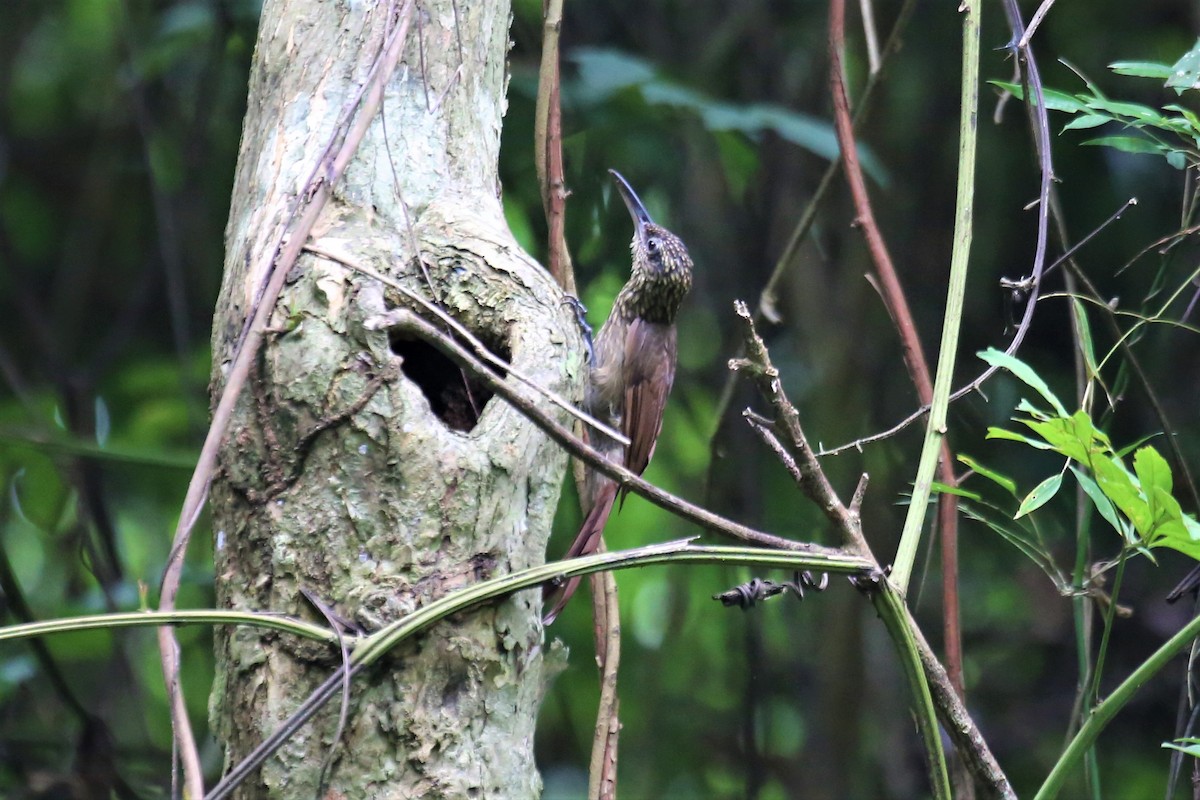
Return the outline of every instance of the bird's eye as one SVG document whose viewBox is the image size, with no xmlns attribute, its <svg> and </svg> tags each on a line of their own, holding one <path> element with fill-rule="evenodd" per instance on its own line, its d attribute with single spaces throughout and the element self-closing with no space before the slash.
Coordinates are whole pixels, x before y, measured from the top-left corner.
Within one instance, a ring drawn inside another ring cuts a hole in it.
<svg viewBox="0 0 1200 800">
<path fill-rule="evenodd" d="M 647 248 L 650 253 L 656 253 L 660 249 L 661 243 L 659 239 L 654 237 L 652 237 L 647 240 Z"/>
</svg>

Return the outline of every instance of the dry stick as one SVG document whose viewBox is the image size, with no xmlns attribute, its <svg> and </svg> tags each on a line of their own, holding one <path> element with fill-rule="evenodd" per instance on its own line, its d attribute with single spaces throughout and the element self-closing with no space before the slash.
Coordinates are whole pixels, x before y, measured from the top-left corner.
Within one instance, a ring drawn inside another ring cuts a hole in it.
<svg viewBox="0 0 1200 800">
<path fill-rule="evenodd" d="M 1022 36 L 1018 44 L 1022 48 L 1028 47 L 1030 40 L 1032 36 L 1043 20 L 1045 16 L 1053 5 L 1056 0 L 1043 0 L 1031 19 L 1028 28 Z"/>
<path fill-rule="evenodd" d="M 559 42 L 562 23 L 563 0 L 545 0 L 542 51 L 535 118 L 535 162 L 548 229 L 548 270 L 564 292 L 573 296 L 577 295 L 573 266 L 565 236 L 566 189 L 563 169 Z M 610 570 L 589 575 L 592 597 L 596 651 L 601 678 L 601 694 L 590 760 L 588 797 L 594 800 L 611 800 L 616 797 L 617 748 L 620 728 L 616 687 L 620 656 L 616 577 Z M 586 473 L 577 459 L 572 472 L 581 497 Z M 601 535 L 599 551 L 606 549 Z"/>
<path fill-rule="evenodd" d="M 1172 249 L 1195 233 L 1200 232 L 1200 225 L 1192 225 L 1162 237 L 1145 246 L 1119 269 L 1115 271 L 1114 276 L 1118 276 L 1151 251 L 1158 250 L 1159 255 L 1165 255 Z M 1129 201 L 1129 205 L 1136 204 L 1136 197 Z"/>
<path fill-rule="evenodd" d="M 830 485 L 800 425 L 798 412 L 783 392 L 778 371 L 773 364 L 746 305 L 740 301 L 735 304 L 735 312 L 742 322 L 747 358 L 731 360 L 730 367 L 750 374 L 776 413 L 775 425 L 789 440 L 798 457 L 794 462 L 799 471 L 801 488 L 826 514 L 843 540 L 845 551 L 874 560 L 862 532 L 859 511 L 866 486 L 866 476 L 861 479 L 848 508 L 843 505 Z M 909 609 L 904 605 L 907 624 L 912 634 L 941 722 L 973 775 L 992 797 L 1010 799 L 1016 796 L 944 669 L 921 632 Z"/>
<path fill-rule="evenodd" d="M 606 570 L 590 576 L 593 597 L 594 633 L 596 644 L 596 656 L 601 675 L 600 696 L 589 768 L 588 799 L 593 800 L 615 800 L 617 793 L 617 760 L 620 726 L 617 680 L 620 659 L 621 633 L 616 581 L 613 572 Z M 606 552 L 606 545 L 602 537 L 597 552 Z M 607 580 L 596 580 L 602 574 Z"/>
<path fill-rule="evenodd" d="M 798 411 L 783 392 L 779 373 L 771 361 L 767 348 L 757 332 L 752 315 L 743 301 L 735 301 L 734 310 L 742 324 L 745 358 L 730 359 L 729 368 L 747 375 L 754 380 L 761 394 L 770 402 L 775 413 L 774 425 L 786 437 L 799 456 L 797 460 L 784 460 L 784 464 L 797 480 L 800 487 L 811 500 L 816 503 L 843 539 L 843 545 L 848 552 L 874 560 L 861 529 L 861 519 L 843 504 L 821 467 L 801 428 Z M 769 439 L 767 444 L 779 452 Z"/>
<path fill-rule="evenodd" d="M 869 72 L 873 75 L 880 70 L 880 55 L 873 8 L 871 0 L 860 0 L 860 11 L 862 19 L 864 38 L 868 56 Z"/>
<path fill-rule="evenodd" d="M 563 165 L 560 83 L 559 35 L 561 30 L 563 0 L 546 0 L 544 8 L 543 42 L 535 116 L 535 165 L 549 231 L 548 240 L 548 257 L 550 273 L 565 293 L 573 295 L 577 294 L 572 262 L 565 238 L 565 206 L 568 193 L 565 185 Z"/>
<path fill-rule="evenodd" d="M 922 405 L 931 405 L 933 397 L 933 383 L 911 312 L 887 247 L 875 218 L 859 161 L 844 78 L 842 55 L 844 48 L 844 0 L 831 0 L 829 37 L 830 83 L 837 136 L 844 163 L 844 171 L 855 205 L 858 226 L 863 231 L 882 291 L 885 304 L 900 337 L 905 363 Z M 943 563 L 942 576 L 944 647 L 948 673 L 960 696 L 965 696 L 962 675 L 962 648 L 959 609 L 957 542 L 957 497 L 951 493 L 943 493 L 939 499 L 939 516 Z M 948 442 L 943 438 L 938 473 L 942 482 L 951 488 L 956 485 L 952 455 Z"/>
<path fill-rule="evenodd" d="M 270 277 L 262 291 L 230 370 L 186 494 L 161 586 L 159 611 L 173 610 L 180 582 L 185 553 L 193 527 L 201 512 L 213 474 L 219 449 L 241 390 L 244 386 L 285 279 L 330 195 L 332 184 L 339 179 L 379 106 L 383 86 L 391 75 L 402 51 L 412 13 L 412 0 L 407 1 L 400 12 L 401 21 L 384 45 L 372 71 L 370 90 L 363 98 L 358 121 L 348 132 L 341 125 L 334 135 L 334 141 L 345 131 L 345 137 L 337 154 L 329 161 L 333 148 L 332 140 L 301 196 L 310 198 L 304 212 L 291 228 L 285 227 L 272 253 L 272 260 L 261 271 Z M 161 662 L 170 702 L 173 729 L 184 768 L 186 792 L 195 799 L 203 796 L 203 781 L 198 753 L 179 682 L 179 651 L 172 627 L 157 628 Z"/>
</svg>

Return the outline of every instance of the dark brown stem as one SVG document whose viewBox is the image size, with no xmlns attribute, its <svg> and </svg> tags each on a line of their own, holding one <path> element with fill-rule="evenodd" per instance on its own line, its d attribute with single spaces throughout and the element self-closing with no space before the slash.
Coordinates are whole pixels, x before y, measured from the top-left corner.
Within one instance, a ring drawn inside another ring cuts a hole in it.
<svg viewBox="0 0 1200 800">
<path fill-rule="evenodd" d="M 565 209 L 567 195 L 563 170 L 559 42 L 562 23 L 563 0 L 544 0 L 543 42 L 535 124 L 535 159 L 548 231 L 547 261 L 550 274 L 565 293 L 575 296 L 577 292 L 572 262 L 565 236 Z M 597 655 L 601 673 L 601 697 L 593 743 L 589 783 L 589 800 L 607 800 L 616 796 L 617 749 L 620 726 L 618 714 L 619 702 L 616 689 L 620 650 L 620 631 L 615 578 L 610 571 L 591 575 L 592 596 Z M 575 461 L 574 477 L 583 497 L 584 472 L 582 466 Z M 576 433 L 583 431 L 577 423 Z M 600 550 L 605 548 L 601 539 Z"/>
<path fill-rule="evenodd" d="M 761 323 L 775 306 L 778 287 L 795 259 L 800 247 L 816 220 L 817 213 L 833 183 L 842 162 L 840 156 L 831 160 L 799 218 L 784 248 L 762 290 L 754 314 L 755 324 Z M 905 0 L 897 16 L 881 54 L 880 70 L 891 55 L 898 50 L 902 42 L 902 37 L 915 4 L 915 0 Z M 736 376 L 730 374 L 719 397 L 715 413 L 718 429 L 713 432 L 710 448 L 710 464 L 716 460 L 717 438 L 733 397 Z M 883 72 L 877 70 L 870 77 L 862 94 L 862 101 L 855 113 L 854 124 L 859 124 L 865 116 L 869 101 L 880 81 Z"/>
<path fill-rule="evenodd" d="M 548 270 L 563 291 L 571 295 L 577 294 L 572 262 L 565 238 L 565 208 L 568 192 L 565 185 L 563 164 L 560 89 L 559 37 L 562 23 L 563 0 L 544 0 L 543 40 L 535 118 L 535 162 L 548 229 Z"/>
<path fill-rule="evenodd" d="M 905 363 L 922 405 L 930 405 L 933 397 L 932 378 L 905 294 L 881 231 L 876 221 L 859 160 L 844 77 L 842 54 L 844 47 L 844 0 L 831 0 L 829 36 L 830 86 L 834 109 L 835 126 L 844 164 L 844 171 L 857 213 L 856 225 L 863 231 L 885 305 L 897 330 Z M 957 503 L 955 495 L 946 493 L 938 499 L 942 555 L 944 643 L 949 674 L 959 694 L 963 696 L 961 636 L 958 608 L 957 529 Z M 951 487 L 955 485 L 952 452 L 944 439 L 938 471 L 940 481 Z"/>
</svg>

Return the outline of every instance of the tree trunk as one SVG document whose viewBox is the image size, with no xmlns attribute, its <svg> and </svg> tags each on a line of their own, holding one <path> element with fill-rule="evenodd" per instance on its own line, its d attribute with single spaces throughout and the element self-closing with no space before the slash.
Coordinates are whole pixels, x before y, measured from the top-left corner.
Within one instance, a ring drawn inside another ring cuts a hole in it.
<svg viewBox="0 0 1200 800">
<path fill-rule="evenodd" d="M 222 452 L 213 498 L 218 600 L 225 607 L 276 611 L 322 621 L 300 593 L 302 586 L 369 631 L 472 581 L 542 562 L 566 464 L 565 455 L 518 412 L 488 394 L 424 342 L 398 340 L 366 323 L 401 301 L 398 294 L 345 265 L 364 264 L 431 298 L 534 381 L 577 401 L 585 371 L 581 337 L 559 290 L 511 236 L 501 211 L 497 165 L 506 81 L 509 3 L 423 0 L 415 12 L 399 66 L 387 84 L 383 104 L 322 215 L 276 306 L 272 326 Z M 540 593 L 530 591 L 439 625 L 354 681 L 348 725 L 336 747 L 327 796 L 352 798 L 533 797 L 540 791 L 531 748 L 542 678 Z M 261 20 L 226 242 L 225 272 L 213 333 L 215 393 L 293 203 L 307 203 L 306 181 L 399 14 L 384 1 L 266 0 Z M 338 654 L 291 638 L 240 627 L 218 635 L 218 678 L 210 709 L 229 764 L 235 763 L 286 717 L 338 665 Z M 279 752 L 242 791 L 242 797 L 314 798 L 321 764 L 332 748 L 339 709 L 335 700 Z"/>
</svg>

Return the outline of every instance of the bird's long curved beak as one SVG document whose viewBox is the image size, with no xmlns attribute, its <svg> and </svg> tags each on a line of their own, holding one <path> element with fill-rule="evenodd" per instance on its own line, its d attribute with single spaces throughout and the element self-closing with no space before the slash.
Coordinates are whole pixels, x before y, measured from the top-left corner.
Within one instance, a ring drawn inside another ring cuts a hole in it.
<svg viewBox="0 0 1200 800">
<path fill-rule="evenodd" d="M 623 176 L 615 170 L 609 168 L 609 172 L 617 183 L 618 189 L 627 208 L 635 223 L 638 236 L 643 236 L 646 226 L 654 223 L 637 194 Z"/>
</svg>

